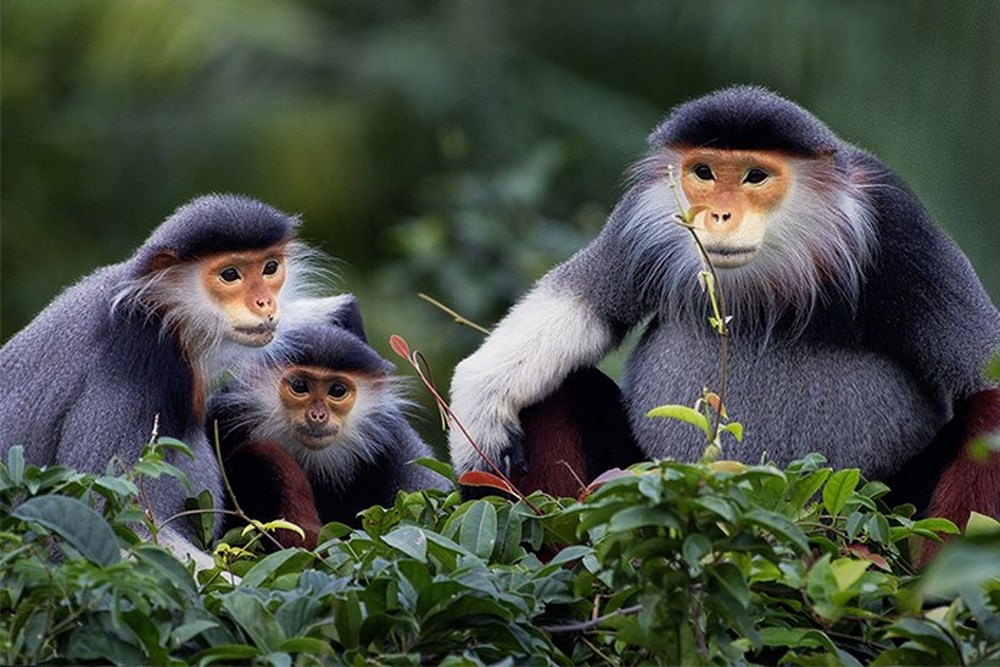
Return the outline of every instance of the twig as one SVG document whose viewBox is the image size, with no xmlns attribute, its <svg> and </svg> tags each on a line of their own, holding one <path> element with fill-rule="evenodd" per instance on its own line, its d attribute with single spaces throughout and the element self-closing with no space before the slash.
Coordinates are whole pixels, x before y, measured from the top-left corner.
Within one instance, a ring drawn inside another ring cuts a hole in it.
<svg viewBox="0 0 1000 667">
<path fill-rule="evenodd" d="M 712 283 L 709 287 L 709 294 L 717 324 L 716 329 L 720 337 L 720 381 L 718 394 L 719 400 L 719 409 L 714 409 L 711 432 L 711 444 L 717 443 L 719 430 L 721 426 L 721 411 L 725 409 L 725 402 L 728 371 L 727 353 L 729 332 L 728 327 L 728 317 L 723 290 L 715 268 L 693 226 L 693 217 L 690 210 L 686 210 L 678 193 L 672 165 L 668 165 L 668 175 L 670 187 L 680 211 L 677 222 L 689 232 L 698 250 L 702 263 L 708 270 Z"/>
<path fill-rule="evenodd" d="M 149 525 L 151 538 L 153 544 L 158 545 L 158 536 L 159 528 L 156 524 L 156 521 L 151 502 L 145 488 L 145 476 L 140 475 L 138 479 L 138 487 L 140 499 L 148 525 Z M 155 444 L 158 438 L 159 418 L 159 413 L 154 414 L 153 425 L 150 439 L 146 446 L 151 449 Z"/>
<path fill-rule="evenodd" d="M 524 493 L 520 491 L 498 465 L 490 459 L 472 437 L 433 384 L 427 378 L 417 361 L 416 352 L 410 353 L 409 344 L 401 337 L 395 334 L 390 340 L 390 345 L 397 354 L 406 359 L 414 368 L 419 378 L 431 393 L 440 407 L 445 413 L 450 423 L 458 428 L 468 442 L 499 478 L 505 482 L 515 495 L 539 516 L 543 514 L 539 508 L 530 501 Z"/>
<path fill-rule="evenodd" d="M 469 327 L 486 335 L 490 335 L 490 330 L 466 318 L 445 305 L 424 293 L 418 293 L 419 297 L 437 307 L 452 317 L 455 322 Z"/>
<path fill-rule="evenodd" d="M 215 458 L 219 463 L 219 470 L 222 474 L 222 483 L 226 486 L 226 491 L 229 495 L 229 499 L 233 501 L 233 506 L 236 510 L 213 510 L 221 514 L 226 514 L 235 516 L 249 525 L 253 525 L 253 520 L 243 510 L 232 486 L 229 482 L 229 475 L 226 474 L 226 467 L 222 461 L 222 438 L 219 437 L 219 420 L 217 419 L 212 422 L 212 435 L 215 439 Z M 256 531 L 266 536 L 279 549 L 285 548 L 278 539 L 265 530 Z M 196 512 L 203 512 L 209 510 L 192 510 Z M 180 516 L 175 514 L 171 519 Z"/>
</svg>

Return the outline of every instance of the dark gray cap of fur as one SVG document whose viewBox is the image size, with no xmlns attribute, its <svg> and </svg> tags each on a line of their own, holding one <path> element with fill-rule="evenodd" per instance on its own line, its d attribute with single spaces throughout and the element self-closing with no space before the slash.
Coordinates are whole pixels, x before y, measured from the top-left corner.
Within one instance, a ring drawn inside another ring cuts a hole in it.
<svg viewBox="0 0 1000 667">
<path fill-rule="evenodd" d="M 172 254 L 183 262 L 219 252 L 237 252 L 263 249 L 291 238 L 299 223 L 298 219 L 252 198 L 234 194 L 213 194 L 197 198 L 179 208 L 156 229 L 134 256 L 141 272 L 147 271 L 153 258 L 162 253 Z"/>
<path fill-rule="evenodd" d="M 287 364 L 315 366 L 340 371 L 357 371 L 379 374 L 386 374 L 394 371 L 394 365 L 381 357 L 378 353 L 355 334 L 335 324 L 315 324 L 296 328 L 286 333 L 281 341 L 284 351 L 283 360 Z"/>
<path fill-rule="evenodd" d="M 754 86 L 738 86 L 718 91 L 677 106 L 648 138 L 649 145 L 654 149 L 670 145 L 687 145 L 711 148 L 757 150 L 782 150 L 794 155 L 809 156 L 835 152 L 842 142 L 822 122 L 797 105 L 763 88 Z"/>
</svg>

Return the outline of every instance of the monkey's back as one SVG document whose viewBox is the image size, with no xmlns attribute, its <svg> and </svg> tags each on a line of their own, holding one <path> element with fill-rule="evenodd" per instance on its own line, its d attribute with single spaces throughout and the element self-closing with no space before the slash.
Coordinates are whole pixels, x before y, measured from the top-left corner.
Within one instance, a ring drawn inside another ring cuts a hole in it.
<svg viewBox="0 0 1000 667">
<path fill-rule="evenodd" d="M 101 269 L 68 288 L 0 349 L 0 385 L 3 389 L 0 405 L 0 451 L 6 452 L 15 444 L 25 445 L 26 460 L 39 465 L 56 463 L 56 451 L 65 429 L 73 429 L 74 423 L 66 424 L 66 417 L 85 389 L 107 342 L 99 334 L 107 331 L 111 290 L 122 271 L 119 265 Z"/>
<path fill-rule="evenodd" d="M 6 453 L 13 445 L 24 445 L 26 461 L 39 465 L 60 464 L 91 472 L 102 472 L 116 454 L 124 467 L 133 464 L 153 432 L 154 418 L 159 417 L 159 434 L 183 440 L 195 454 L 195 461 L 171 451 L 167 458 L 190 476 L 195 492 L 207 487 L 217 499 L 221 496 L 221 479 L 210 448 L 192 410 L 192 376 L 173 337 L 161 333 L 157 321 L 140 314 L 112 313 L 111 303 L 128 272 L 127 262 L 100 269 L 66 290 L 0 350 L 0 386 L 4 387 L 0 402 L 0 452 Z M 167 498 L 167 505 L 181 510 L 186 493 L 179 482 L 163 478 L 150 481 L 151 491 Z"/>
</svg>

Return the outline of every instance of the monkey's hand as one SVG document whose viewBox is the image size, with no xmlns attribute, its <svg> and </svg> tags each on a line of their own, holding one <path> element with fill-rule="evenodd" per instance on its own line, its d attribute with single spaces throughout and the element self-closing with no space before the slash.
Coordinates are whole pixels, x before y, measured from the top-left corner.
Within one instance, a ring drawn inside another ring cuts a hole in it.
<svg viewBox="0 0 1000 667">
<path fill-rule="evenodd" d="M 474 470 L 494 472 L 494 465 L 505 474 L 525 471 L 525 462 L 521 441 L 521 431 L 518 415 L 520 407 L 514 403 L 502 376 L 490 372 L 491 368 L 482 363 L 482 355 L 474 354 L 456 367 L 452 385 L 452 411 L 459 423 L 451 423 L 449 430 L 449 446 L 452 463 L 458 475 Z"/>
</svg>

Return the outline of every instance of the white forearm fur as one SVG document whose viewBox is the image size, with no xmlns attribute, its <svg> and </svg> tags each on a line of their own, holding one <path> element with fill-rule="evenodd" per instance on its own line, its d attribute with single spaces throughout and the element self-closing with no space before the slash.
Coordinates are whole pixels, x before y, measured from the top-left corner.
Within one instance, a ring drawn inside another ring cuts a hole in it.
<svg viewBox="0 0 1000 667">
<path fill-rule="evenodd" d="M 614 343 L 614 338 L 607 324 L 580 300 L 543 282 L 529 293 L 509 311 L 479 349 L 456 366 L 451 389 L 452 410 L 478 445 L 499 465 L 511 433 L 520 432 L 518 417 L 520 410 L 539 401 L 554 391 L 572 370 L 599 361 Z M 452 462 L 458 472 L 487 467 L 457 426 L 452 425 L 448 439 Z"/>
</svg>

